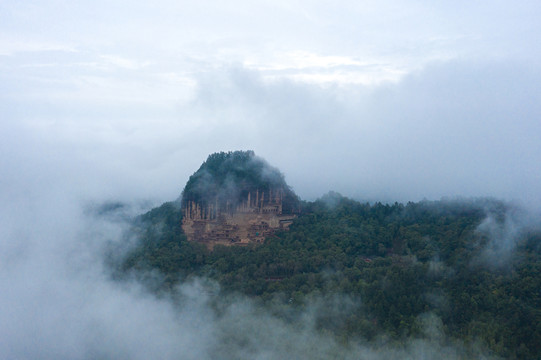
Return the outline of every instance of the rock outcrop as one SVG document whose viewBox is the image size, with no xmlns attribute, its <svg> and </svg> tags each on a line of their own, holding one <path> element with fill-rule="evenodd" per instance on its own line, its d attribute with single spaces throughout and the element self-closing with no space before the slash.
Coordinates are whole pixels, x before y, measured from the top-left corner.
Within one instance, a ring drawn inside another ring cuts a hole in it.
<svg viewBox="0 0 541 360">
<path fill-rule="evenodd" d="M 299 211 L 300 203 L 297 197 L 287 185 L 281 173 L 250 151 L 246 152 L 235 152 L 212 154 L 198 171 L 191 176 L 183 192 L 182 199 L 182 208 L 183 212 L 182 227 L 189 241 L 195 241 L 203 243 L 210 248 L 217 244 L 228 245 L 243 245 L 263 242 L 265 238 L 280 230 L 287 230 Z"/>
</svg>

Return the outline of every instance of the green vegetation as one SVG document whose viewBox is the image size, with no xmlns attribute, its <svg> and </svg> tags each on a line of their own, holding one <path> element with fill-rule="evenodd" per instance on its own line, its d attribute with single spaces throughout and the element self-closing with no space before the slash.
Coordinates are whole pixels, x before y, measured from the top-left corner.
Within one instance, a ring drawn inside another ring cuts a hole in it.
<svg viewBox="0 0 541 360">
<path fill-rule="evenodd" d="M 303 212 L 288 231 L 267 239 L 263 245 L 246 247 L 230 247 L 218 246 L 211 252 L 199 244 L 187 242 L 180 226 L 181 214 L 176 203 L 167 203 L 140 217 L 136 227 L 142 244 L 124 260 L 122 271 L 141 274 L 150 269 L 157 270 L 164 276 L 159 290 L 166 291 L 188 276 L 204 276 L 219 281 L 225 294 L 238 292 L 251 297 L 265 305 L 286 309 L 280 313 L 287 317 L 287 309 L 303 308 L 312 301 L 338 294 L 361 304 L 332 316 L 322 315 L 317 323 L 321 330 L 331 332 L 345 340 L 358 337 L 372 339 L 383 334 L 396 340 L 423 336 L 425 314 L 435 315 L 442 321 L 441 328 L 447 335 L 468 343 L 479 341 L 497 354 L 506 358 L 529 359 L 539 358 L 541 351 L 541 234 L 527 233 L 519 238 L 515 249 L 505 266 L 493 267 L 490 259 L 482 255 L 490 239 L 476 229 L 489 212 L 502 223 L 507 206 L 493 200 L 426 202 L 390 205 L 361 203 L 330 193 L 319 201 L 303 203 Z"/>
</svg>

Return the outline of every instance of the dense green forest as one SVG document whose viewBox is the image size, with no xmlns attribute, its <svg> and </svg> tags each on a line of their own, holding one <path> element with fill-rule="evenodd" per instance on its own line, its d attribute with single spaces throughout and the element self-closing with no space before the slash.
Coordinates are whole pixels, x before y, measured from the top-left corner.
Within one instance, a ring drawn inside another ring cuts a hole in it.
<svg viewBox="0 0 541 360">
<path fill-rule="evenodd" d="M 489 214 L 494 218 L 496 229 L 503 229 L 508 205 L 492 200 L 422 202 L 403 204 L 362 203 L 331 193 L 314 202 L 304 202 L 302 213 L 291 226 L 289 231 L 280 233 L 257 246 L 239 247 L 216 246 L 212 252 L 200 244 L 187 242 L 180 225 L 181 215 L 178 202 L 166 203 L 139 217 L 132 231 L 140 238 L 139 245 L 129 253 L 120 266 L 121 274 L 143 274 L 150 270 L 157 270 L 164 276 L 156 291 L 168 291 L 181 281 L 193 276 L 202 276 L 217 280 L 224 294 L 243 293 L 286 318 L 316 299 L 327 299 L 337 294 L 357 303 L 346 311 L 323 314 L 318 318 L 317 327 L 346 341 L 359 338 L 370 340 L 385 336 L 394 341 L 427 335 L 423 320 L 429 314 L 436 319 L 445 335 L 468 344 L 479 341 L 496 355 L 512 359 L 539 359 L 541 351 L 541 234 L 533 232 L 523 232 L 516 235 L 514 248 L 506 253 L 508 257 L 505 262 L 487 255 L 486 249 L 493 245 L 487 232 L 479 231 L 478 227 Z"/>
</svg>

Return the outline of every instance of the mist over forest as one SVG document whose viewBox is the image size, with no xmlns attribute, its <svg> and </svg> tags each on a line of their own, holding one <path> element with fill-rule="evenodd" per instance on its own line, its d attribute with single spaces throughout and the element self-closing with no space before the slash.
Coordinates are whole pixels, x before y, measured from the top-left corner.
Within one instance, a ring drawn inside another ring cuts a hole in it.
<svg viewBox="0 0 541 360">
<path fill-rule="evenodd" d="M 315 202 L 303 201 L 303 213 L 288 232 L 281 233 L 258 247 L 208 249 L 187 242 L 180 227 L 180 197 L 162 205 L 146 201 L 78 201 L 68 183 L 40 182 L 30 194 L 26 184 L 13 184 L 10 193 L 3 192 L 1 268 L 3 289 L 1 317 L 3 322 L 0 351 L 5 358 L 147 358 L 159 355 L 165 358 L 298 358 L 430 359 L 439 356 L 452 359 L 479 358 L 530 358 L 538 353 L 538 338 L 540 222 L 537 213 L 497 199 L 453 199 L 404 203 L 359 202 L 330 191 Z"/>
<path fill-rule="evenodd" d="M 327 359 L 540 358 L 541 106 L 540 2 L 493 1 L 438 3 L 393 0 L 334 3 L 302 0 L 262 2 L 168 1 L 43 1 L 0 2 L 0 297 L 0 359 L 275 359 L 292 358 Z M 275 182 L 286 185 L 297 217 L 287 232 L 277 232 L 258 246 L 208 248 L 186 239 L 181 226 L 183 189 L 211 153 L 251 149 L 266 162 Z"/>
<path fill-rule="evenodd" d="M 302 201 L 301 211 L 288 229 L 267 237 L 264 243 L 216 245 L 209 248 L 206 240 L 196 238 L 189 241 L 181 226 L 186 199 L 194 199 L 199 192 L 215 198 L 216 181 L 221 181 L 232 202 L 244 189 L 253 187 L 246 179 L 265 179 L 258 174 L 275 173 L 276 169 L 258 159 L 252 152 L 224 152 L 211 155 L 190 178 L 180 198 L 157 207 L 137 218 L 131 234 L 140 240 L 121 261 L 112 259 L 116 278 L 126 280 L 136 279 L 154 293 L 183 298 L 179 285 L 197 283 L 201 288 L 210 313 L 221 323 L 234 311 L 238 322 L 233 328 L 223 328 L 228 344 L 221 344 L 219 356 L 235 358 L 283 357 L 281 348 L 299 352 L 295 358 L 431 358 L 442 355 L 448 358 L 530 358 L 539 353 L 538 302 L 541 227 L 538 218 L 513 204 L 487 198 L 410 202 L 406 204 L 361 203 L 332 191 L 313 202 Z M 279 326 L 279 335 L 271 335 L 277 329 L 269 323 Z"/>
</svg>

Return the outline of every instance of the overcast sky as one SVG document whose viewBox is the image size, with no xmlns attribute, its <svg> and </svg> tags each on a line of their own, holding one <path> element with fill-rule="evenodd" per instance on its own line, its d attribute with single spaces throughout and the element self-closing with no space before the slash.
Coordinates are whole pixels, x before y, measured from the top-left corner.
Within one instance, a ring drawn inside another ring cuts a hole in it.
<svg viewBox="0 0 541 360">
<path fill-rule="evenodd" d="M 188 178 L 211 152 L 250 148 L 285 173 L 286 179 L 301 197 L 311 200 L 330 190 L 365 200 L 405 201 L 460 196 L 489 196 L 538 203 L 541 198 L 541 4 L 537 1 L 291 1 L 100 1 L 0 1 L 0 161 L 3 195 L 36 191 L 41 184 L 75 189 L 73 193 L 84 198 L 152 199 L 163 202 L 177 197 Z"/>
</svg>

